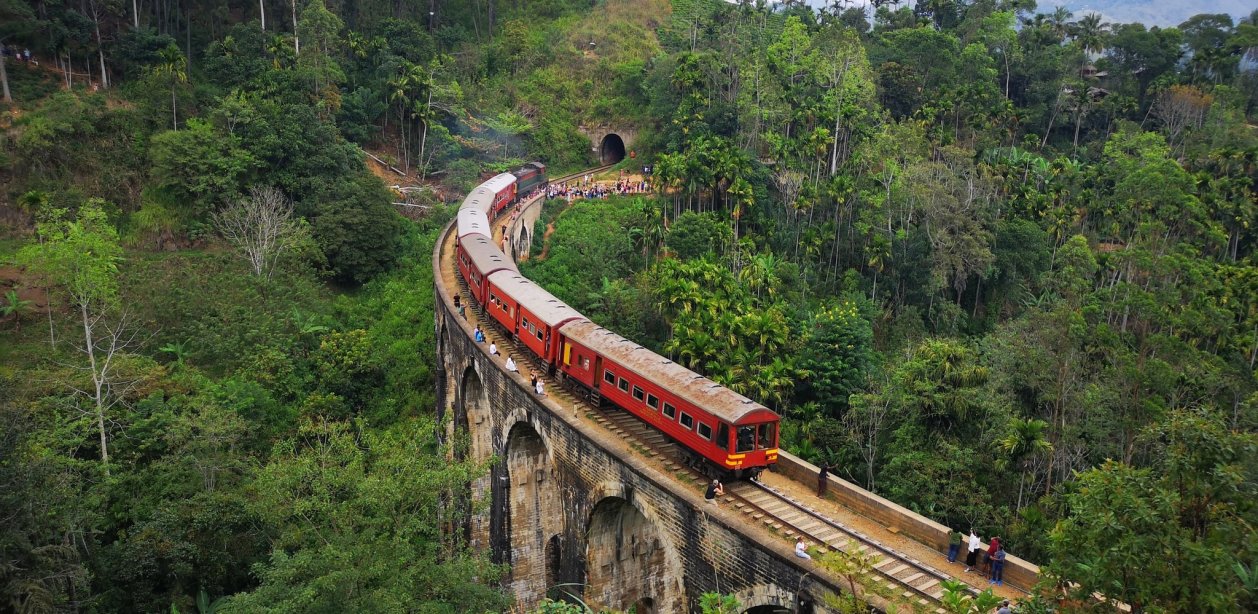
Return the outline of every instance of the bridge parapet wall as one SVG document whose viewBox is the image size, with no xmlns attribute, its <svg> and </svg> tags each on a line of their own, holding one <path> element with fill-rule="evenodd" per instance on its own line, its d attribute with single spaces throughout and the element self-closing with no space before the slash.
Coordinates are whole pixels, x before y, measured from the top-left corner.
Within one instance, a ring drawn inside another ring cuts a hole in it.
<svg viewBox="0 0 1258 614">
<path fill-rule="evenodd" d="M 848 508 L 886 527 L 893 528 L 921 543 L 931 546 L 943 554 L 947 552 L 949 528 L 845 480 L 829 474 L 827 492 Z M 796 481 L 807 484 L 815 482 L 819 473 L 818 467 L 784 451 L 779 453 L 779 459 L 774 471 L 785 475 Z M 1029 591 L 1038 581 L 1039 567 L 1027 561 L 1007 554 L 1004 578 L 1008 583 Z M 968 527 L 961 529 L 964 533 Z"/>
</svg>

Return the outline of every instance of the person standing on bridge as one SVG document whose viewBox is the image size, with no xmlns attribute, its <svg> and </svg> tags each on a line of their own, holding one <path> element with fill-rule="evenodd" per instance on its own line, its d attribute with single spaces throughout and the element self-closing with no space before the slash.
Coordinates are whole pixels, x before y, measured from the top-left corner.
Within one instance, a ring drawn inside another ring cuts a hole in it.
<svg viewBox="0 0 1258 614">
<path fill-rule="evenodd" d="M 827 492 L 828 480 L 828 476 L 830 469 L 828 463 L 822 465 L 819 471 L 818 478 L 817 496 L 823 498 L 824 498 Z"/>
<path fill-rule="evenodd" d="M 983 558 L 983 567 L 984 573 L 990 573 L 991 569 L 992 561 L 996 552 L 1001 548 L 1000 538 L 997 536 L 993 536 L 989 542 L 989 546 Z"/>
<path fill-rule="evenodd" d="M 954 563 L 958 556 L 961 545 L 964 539 L 964 535 L 958 530 L 954 529 L 949 532 L 949 547 L 947 557 L 948 563 Z"/>
<path fill-rule="evenodd" d="M 1006 553 L 1002 546 L 998 545 L 996 551 L 991 557 L 991 565 L 992 567 L 990 583 L 997 585 L 1003 585 L 1003 569 L 1005 565 Z"/>
<path fill-rule="evenodd" d="M 545 396 L 544 388 L 545 384 L 544 380 L 540 378 L 536 379 L 535 389 L 537 396 Z"/>
<path fill-rule="evenodd" d="M 981 541 L 972 527 L 968 539 L 968 546 L 965 572 L 971 572 L 976 565 L 978 555 L 981 545 Z"/>
</svg>

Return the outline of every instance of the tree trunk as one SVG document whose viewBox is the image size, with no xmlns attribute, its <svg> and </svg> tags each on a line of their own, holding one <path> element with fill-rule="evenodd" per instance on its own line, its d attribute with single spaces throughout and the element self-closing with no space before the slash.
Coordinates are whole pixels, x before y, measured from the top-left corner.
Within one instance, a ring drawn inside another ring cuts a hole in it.
<svg viewBox="0 0 1258 614">
<path fill-rule="evenodd" d="M 95 3 L 93 3 L 93 18 L 95 29 L 95 33 L 98 46 L 98 55 L 100 66 L 100 79 L 102 88 L 108 88 L 109 86 L 106 70 L 106 66 L 103 51 L 103 41 L 100 30 L 99 21 L 99 17 L 95 8 Z"/>
<path fill-rule="evenodd" d="M 297 26 L 298 22 L 297 17 L 297 13 L 296 0 L 291 0 L 292 14 L 292 19 L 294 39 L 295 53 L 299 55 L 300 53 L 300 49 L 299 40 L 297 32 Z"/>
<path fill-rule="evenodd" d="M 103 389 L 105 384 L 97 366 L 91 322 L 86 303 L 80 303 L 80 310 L 85 336 L 85 350 L 88 356 L 91 369 L 94 388 L 94 398 L 96 409 L 96 419 L 99 435 L 101 450 L 101 457 L 104 468 L 105 476 L 109 475 L 109 461 L 107 435 L 105 425 Z"/>
<path fill-rule="evenodd" d="M 10 91 L 4 55 L 0 52 L 0 87 L 2 87 L 3 95 L 3 101 L 7 103 L 11 103 L 12 99 Z"/>
<path fill-rule="evenodd" d="M 139 15 L 138 4 L 138 0 L 132 0 L 133 10 L 133 25 L 134 29 L 139 30 L 139 23 L 138 19 Z"/>
<path fill-rule="evenodd" d="M 174 85 L 172 82 L 172 122 L 173 130 L 177 131 L 177 118 L 176 95 L 176 90 Z"/>
<path fill-rule="evenodd" d="M 261 27 L 262 31 L 266 32 L 265 4 L 265 0 L 259 0 L 260 17 L 261 23 Z"/>
</svg>

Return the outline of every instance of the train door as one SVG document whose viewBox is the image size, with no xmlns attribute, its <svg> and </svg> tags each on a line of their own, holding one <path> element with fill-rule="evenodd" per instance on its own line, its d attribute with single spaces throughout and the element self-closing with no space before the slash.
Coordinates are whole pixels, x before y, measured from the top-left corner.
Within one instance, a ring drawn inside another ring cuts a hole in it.
<svg viewBox="0 0 1258 614">
<path fill-rule="evenodd" d="M 601 407 L 601 394 L 600 390 L 603 379 L 603 358 L 596 352 L 594 352 L 594 366 L 592 376 L 592 380 L 591 399 L 596 407 Z"/>
</svg>

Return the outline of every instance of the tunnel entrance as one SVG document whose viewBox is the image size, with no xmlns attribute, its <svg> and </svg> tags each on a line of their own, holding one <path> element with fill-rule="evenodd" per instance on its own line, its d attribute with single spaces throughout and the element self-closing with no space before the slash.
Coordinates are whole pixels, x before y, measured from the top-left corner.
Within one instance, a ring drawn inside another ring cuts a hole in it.
<svg viewBox="0 0 1258 614">
<path fill-rule="evenodd" d="M 603 139 L 600 148 L 600 158 L 603 164 L 613 164 L 622 161 L 626 155 L 626 147 L 624 142 L 620 136 L 613 133 L 608 133 Z"/>
</svg>

